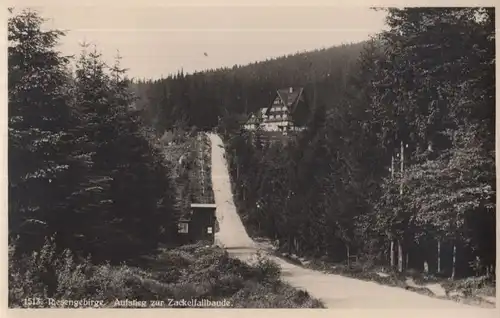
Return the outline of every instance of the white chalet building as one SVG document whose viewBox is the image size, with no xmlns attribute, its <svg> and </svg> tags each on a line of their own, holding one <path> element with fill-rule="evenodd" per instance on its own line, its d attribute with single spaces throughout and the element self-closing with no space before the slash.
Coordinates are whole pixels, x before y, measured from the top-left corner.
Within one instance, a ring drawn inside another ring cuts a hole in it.
<svg viewBox="0 0 500 318">
<path fill-rule="evenodd" d="M 252 114 L 248 120 L 244 125 L 244 128 L 248 130 L 254 130 L 258 127 L 265 131 L 278 132 L 285 134 L 290 131 L 302 130 L 303 123 L 308 110 L 304 96 L 304 88 L 291 88 L 277 90 L 277 94 L 271 106 L 260 109 L 256 114 Z"/>
</svg>

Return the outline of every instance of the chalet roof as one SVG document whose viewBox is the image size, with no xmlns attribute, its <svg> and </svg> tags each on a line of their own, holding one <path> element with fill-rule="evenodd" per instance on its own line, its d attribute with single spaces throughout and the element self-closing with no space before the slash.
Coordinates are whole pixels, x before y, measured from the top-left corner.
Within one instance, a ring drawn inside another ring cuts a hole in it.
<svg viewBox="0 0 500 318">
<path fill-rule="evenodd" d="M 285 106 L 289 107 L 293 107 L 299 100 L 302 95 L 303 91 L 303 88 L 296 88 L 291 92 L 290 93 L 289 89 L 284 88 L 286 89 L 279 89 L 277 92 L 280 98 L 284 105 Z"/>
<path fill-rule="evenodd" d="M 301 86 L 297 88 L 289 88 L 285 88 L 277 90 L 277 94 L 272 104 L 266 107 L 259 109 L 259 111 L 253 114 L 251 114 L 245 124 L 258 124 L 258 117 L 264 117 L 264 122 L 272 122 L 291 121 L 291 118 L 284 118 L 283 115 L 286 114 L 290 114 L 301 100 L 303 100 L 303 94 L 304 90 Z M 277 98 L 280 100 L 283 106 L 287 107 L 287 110 L 281 110 L 277 112 L 272 112 L 271 110 Z M 270 114 L 274 115 L 279 114 L 281 118 L 269 118 Z"/>
<path fill-rule="evenodd" d="M 257 122 L 257 117 L 253 115 L 247 120 L 246 124 L 256 124 Z"/>
<path fill-rule="evenodd" d="M 254 124 L 258 122 L 258 118 L 255 114 L 251 114 L 249 119 L 247 120 L 246 124 Z M 267 111 L 267 108 L 262 108 L 257 112 L 258 116 L 263 117 Z"/>
<path fill-rule="evenodd" d="M 261 116 L 264 116 L 267 110 L 267 108 L 261 108 L 259 111 Z"/>
<path fill-rule="evenodd" d="M 292 92 L 290 92 L 290 88 L 285 88 L 277 90 L 277 98 L 279 98 L 283 106 L 285 106 L 291 110 L 295 109 L 294 108 L 302 98 L 304 89 L 302 88 L 292 88 Z M 268 107 L 267 108 L 266 114 L 270 114 L 269 113 L 272 107 L 272 105 Z"/>
</svg>

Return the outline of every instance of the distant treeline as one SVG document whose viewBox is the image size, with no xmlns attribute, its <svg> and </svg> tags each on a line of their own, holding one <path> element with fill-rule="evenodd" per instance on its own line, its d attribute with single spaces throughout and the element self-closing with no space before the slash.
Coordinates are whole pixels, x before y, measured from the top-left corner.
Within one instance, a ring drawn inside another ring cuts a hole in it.
<svg viewBox="0 0 500 318">
<path fill-rule="evenodd" d="M 305 87 L 310 94 L 306 94 L 310 103 L 323 103 L 327 105 L 335 105 L 343 96 L 348 78 L 364 43 L 357 43 L 310 52 L 291 55 L 253 64 L 190 74 L 179 73 L 164 79 L 153 81 L 140 80 L 134 81 L 132 88 L 139 98 L 135 106 L 142 111 L 144 117 L 160 134 L 176 125 L 196 126 L 200 129 L 209 129 L 222 124 L 218 120 L 233 127 L 241 123 L 235 119 L 241 119 L 260 108 L 269 106 L 275 97 L 277 89 L 291 86 Z"/>
</svg>

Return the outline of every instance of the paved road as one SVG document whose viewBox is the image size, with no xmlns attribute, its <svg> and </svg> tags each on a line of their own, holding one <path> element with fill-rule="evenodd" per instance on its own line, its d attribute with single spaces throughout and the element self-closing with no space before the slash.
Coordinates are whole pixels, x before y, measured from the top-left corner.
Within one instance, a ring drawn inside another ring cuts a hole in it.
<svg viewBox="0 0 500 318">
<path fill-rule="evenodd" d="M 283 279 L 293 286 L 306 290 L 314 297 L 321 299 L 328 308 L 344 309 L 348 308 L 365 309 L 410 309 L 414 308 L 423 309 L 460 309 L 461 313 L 466 310 L 470 317 L 494 317 L 494 311 L 456 303 L 452 301 L 436 299 L 399 288 L 387 286 L 307 269 L 287 262 L 274 256 L 267 255 L 282 266 Z M 216 235 L 216 242 L 225 247 L 232 256 L 245 260 L 253 256 L 259 247 L 248 235 L 236 211 L 232 196 L 231 189 L 222 141 L 218 135 L 209 134 L 212 146 L 212 174 L 214 194 L 217 207 L 216 213 L 219 224 L 219 231 Z"/>
</svg>

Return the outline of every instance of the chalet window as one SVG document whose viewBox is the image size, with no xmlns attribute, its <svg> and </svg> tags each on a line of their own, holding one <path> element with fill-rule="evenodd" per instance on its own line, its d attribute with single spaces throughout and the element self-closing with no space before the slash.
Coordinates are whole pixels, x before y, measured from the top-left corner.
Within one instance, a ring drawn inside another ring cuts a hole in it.
<svg viewBox="0 0 500 318">
<path fill-rule="evenodd" d="M 178 233 L 188 233 L 188 223 L 186 222 L 182 222 L 178 223 Z"/>
<path fill-rule="evenodd" d="M 276 115 L 277 118 L 281 118 L 281 115 L 279 114 Z"/>
<path fill-rule="evenodd" d="M 208 234 L 212 234 L 213 230 L 212 227 L 208 227 L 207 230 L 207 232 Z"/>
<path fill-rule="evenodd" d="M 274 115 L 270 115 L 270 118 L 273 119 L 274 117 Z"/>
</svg>

